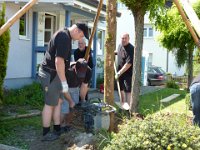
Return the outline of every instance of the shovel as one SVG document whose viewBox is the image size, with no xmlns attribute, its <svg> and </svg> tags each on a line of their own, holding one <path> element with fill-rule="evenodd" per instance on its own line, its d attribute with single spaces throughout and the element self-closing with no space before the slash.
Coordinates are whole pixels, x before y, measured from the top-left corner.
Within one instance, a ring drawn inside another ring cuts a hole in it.
<svg viewBox="0 0 200 150">
<path fill-rule="evenodd" d="M 117 78 L 116 80 L 117 84 L 118 92 L 119 95 L 121 108 L 125 110 L 129 110 L 130 108 L 129 104 L 126 102 L 122 103 L 122 98 L 120 90 L 119 80 Z M 114 69 L 116 75 L 117 73 L 116 64 L 114 62 Z"/>
</svg>

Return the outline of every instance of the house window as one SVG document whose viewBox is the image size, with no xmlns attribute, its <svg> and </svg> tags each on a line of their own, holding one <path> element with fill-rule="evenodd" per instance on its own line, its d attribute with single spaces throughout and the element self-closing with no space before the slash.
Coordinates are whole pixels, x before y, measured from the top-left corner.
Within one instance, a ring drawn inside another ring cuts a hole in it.
<svg viewBox="0 0 200 150">
<path fill-rule="evenodd" d="M 149 28 L 149 32 L 148 36 L 151 37 L 153 37 L 153 28 Z"/>
<path fill-rule="evenodd" d="M 97 35 L 98 33 L 97 46 L 97 54 L 99 55 L 103 55 L 104 45 L 104 31 L 102 30 L 98 30 Z"/>
<path fill-rule="evenodd" d="M 145 27 L 144 30 L 144 35 L 142 35 L 146 38 L 152 38 L 153 36 L 153 28 L 151 27 Z"/>
<path fill-rule="evenodd" d="M 148 66 L 152 66 L 153 62 L 153 53 L 149 53 L 148 64 Z"/>
<path fill-rule="evenodd" d="M 55 31 L 55 16 L 51 15 L 45 14 L 45 27 L 44 36 L 44 40 L 45 44 L 49 44 L 48 43 L 51 37 Z"/>
<path fill-rule="evenodd" d="M 19 23 L 19 35 L 21 39 L 28 38 L 28 25 L 29 21 L 28 23 L 29 17 L 27 16 L 29 16 L 27 12 L 26 14 L 24 14 L 21 18 L 20 16 Z"/>
<path fill-rule="evenodd" d="M 146 36 L 147 38 L 147 28 L 144 28 L 144 34 L 143 32 L 145 38 Z"/>
</svg>

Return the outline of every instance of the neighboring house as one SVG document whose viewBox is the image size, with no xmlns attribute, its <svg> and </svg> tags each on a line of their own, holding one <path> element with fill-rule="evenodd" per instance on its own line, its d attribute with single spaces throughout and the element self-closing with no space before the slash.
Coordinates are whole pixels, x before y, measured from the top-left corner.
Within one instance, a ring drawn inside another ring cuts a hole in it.
<svg viewBox="0 0 200 150">
<path fill-rule="evenodd" d="M 24 85 L 32 83 L 36 78 L 37 70 L 38 66 L 41 62 L 45 52 L 47 44 L 50 38 L 56 30 L 65 26 L 70 26 L 75 23 L 79 22 L 83 22 L 87 24 L 91 30 L 93 26 L 93 22 L 97 11 L 98 1 L 96 0 L 38 0 L 37 4 L 36 4 L 24 15 L 16 22 L 10 27 L 10 33 L 11 37 L 9 53 L 8 55 L 7 70 L 6 76 L 4 82 L 4 88 L 19 88 Z M 93 58 L 96 66 L 96 59 L 97 55 L 102 57 L 104 48 L 105 26 L 106 7 L 104 4 L 99 18 L 99 21 L 95 36 L 93 40 Z M 30 0 L 0 0 L 0 6 L 2 1 L 6 3 L 6 19 L 8 20 L 26 4 Z M 94 69 L 93 81 L 93 86 L 95 86 L 96 73 L 96 69 Z M 77 48 L 77 42 L 73 42 L 73 49 Z"/>
<path fill-rule="evenodd" d="M 146 60 L 148 65 L 153 65 L 157 66 L 162 67 L 163 70 L 172 74 L 175 74 L 179 76 L 183 75 L 185 70 L 184 67 L 178 68 L 176 64 L 176 61 L 174 56 L 171 52 L 167 52 L 167 49 L 166 49 L 159 45 L 159 43 L 156 39 L 159 32 L 155 31 L 148 18 L 148 15 L 145 15 L 144 26 L 144 31 L 143 56 L 145 55 Z M 134 34 L 135 36 L 134 29 L 134 19 L 131 11 L 126 8 L 124 4 L 120 3 L 118 5 L 118 12 L 122 13 L 121 14 L 121 17 L 117 19 L 117 46 L 121 41 L 120 37 L 123 32 L 128 32 L 130 35 L 130 44 L 131 42 L 134 46 Z"/>
</svg>

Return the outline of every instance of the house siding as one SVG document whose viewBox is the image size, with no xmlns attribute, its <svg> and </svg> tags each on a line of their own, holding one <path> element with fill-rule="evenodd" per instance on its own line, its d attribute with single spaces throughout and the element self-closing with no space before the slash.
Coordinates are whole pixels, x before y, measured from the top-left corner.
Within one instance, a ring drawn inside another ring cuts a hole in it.
<svg viewBox="0 0 200 150">
<path fill-rule="evenodd" d="M 32 81 L 31 77 L 32 67 L 32 42 L 31 38 L 32 28 L 32 10 L 30 10 L 29 13 L 29 19 L 28 30 L 29 28 L 28 34 L 28 38 L 26 39 L 20 39 L 19 34 L 19 21 L 16 21 L 10 28 L 10 36 L 11 34 L 10 46 L 8 56 L 7 68 L 6 75 L 4 82 L 4 87 L 7 88 L 16 88 L 21 87 L 22 84 L 30 84 Z M 6 6 L 6 20 L 7 20 L 13 16 L 20 8 L 19 6 L 12 3 L 7 3 Z"/>
<path fill-rule="evenodd" d="M 16 21 L 10 28 L 10 33 L 11 37 L 10 44 L 9 52 L 8 56 L 7 69 L 6 75 L 4 83 L 5 87 L 10 87 L 10 81 L 14 79 L 19 78 L 21 81 L 24 77 L 25 80 L 29 80 L 30 77 L 31 79 L 32 63 L 32 43 L 31 39 L 32 29 L 32 12 L 30 9 L 29 14 L 29 22 L 28 27 L 29 29 L 28 34 L 28 38 L 26 39 L 20 39 L 19 34 L 19 21 Z M 19 6 L 12 3 L 7 3 L 6 6 L 6 20 L 7 20 L 13 16 L 20 8 Z"/>
</svg>

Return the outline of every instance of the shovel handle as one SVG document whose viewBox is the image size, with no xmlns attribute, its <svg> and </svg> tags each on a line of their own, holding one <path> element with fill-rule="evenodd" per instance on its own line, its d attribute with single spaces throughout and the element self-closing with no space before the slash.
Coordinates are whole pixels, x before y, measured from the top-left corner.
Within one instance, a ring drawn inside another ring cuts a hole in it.
<svg viewBox="0 0 200 150">
<path fill-rule="evenodd" d="M 120 90 L 119 80 L 117 79 L 116 79 L 118 91 L 119 96 L 120 100 L 121 105 L 122 103 L 122 98 Z M 114 69 L 116 75 L 117 73 L 116 64 L 114 62 Z"/>
</svg>

